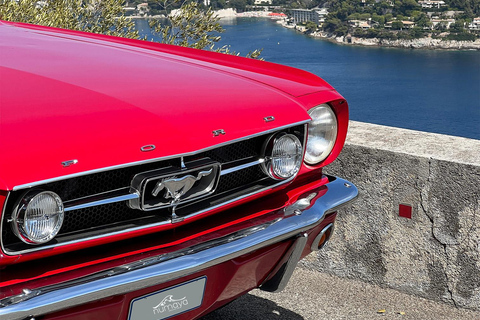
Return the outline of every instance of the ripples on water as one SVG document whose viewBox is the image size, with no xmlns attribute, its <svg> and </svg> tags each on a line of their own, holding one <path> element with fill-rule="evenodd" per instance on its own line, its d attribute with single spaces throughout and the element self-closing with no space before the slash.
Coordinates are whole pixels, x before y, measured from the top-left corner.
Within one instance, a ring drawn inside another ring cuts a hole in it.
<svg viewBox="0 0 480 320">
<path fill-rule="evenodd" d="M 229 20 L 221 20 L 226 32 L 222 34 L 221 45 L 231 45 L 231 49 L 245 54 L 255 49 L 264 48 L 262 55 L 267 61 L 279 63 L 306 70 L 322 77 L 337 89 L 349 102 L 351 119 L 365 122 L 472 138 L 480 139 L 480 51 L 444 51 L 384 48 L 373 48 L 339 45 L 318 39 L 314 39 L 284 28 L 269 19 L 255 18 L 238 18 Z M 149 34 L 148 25 L 140 21 L 137 25 L 143 34 Z"/>
</svg>

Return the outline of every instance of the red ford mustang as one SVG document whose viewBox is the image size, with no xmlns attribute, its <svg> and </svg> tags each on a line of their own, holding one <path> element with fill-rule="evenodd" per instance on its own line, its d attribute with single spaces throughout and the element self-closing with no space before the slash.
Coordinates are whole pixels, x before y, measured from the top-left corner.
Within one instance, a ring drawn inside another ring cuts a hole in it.
<svg viewBox="0 0 480 320">
<path fill-rule="evenodd" d="M 348 106 L 344 98 L 322 79 L 301 70 L 251 59 L 153 43 L 30 25 L 0 22 L 0 207 L 2 211 L 0 223 L 0 319 L 24 319 L 31 316 L 46 319 L 194 319 L 204 315 L 257 287 L 269 291 L 279 291 L 285 287 L 299 259 L 322 247 L 331 236 L 337 209 L 357 197 L 357 189 L 348 181 L 322 174 L 322 168 L 337 157 L 344 144 L 348 123 Z"/>
</svg>

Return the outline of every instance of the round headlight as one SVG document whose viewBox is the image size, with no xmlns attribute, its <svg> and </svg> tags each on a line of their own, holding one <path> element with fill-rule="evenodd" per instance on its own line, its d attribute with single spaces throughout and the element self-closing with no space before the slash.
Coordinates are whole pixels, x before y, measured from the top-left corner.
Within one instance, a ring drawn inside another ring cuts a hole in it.
<svg viewBox="0 0 480 320">
<path fill-rule="evenodd" d="M 337 119 L 332 109 L 326 104 L 322 104 L 307 111 L 312 119 L 308 126 L 308 133 L 305 157 L 305 161 L 307 164 L 314 165 L 324 160 L 329 155 L 333 148 L 337 135 Z"/>
<path fill-rule="evenodd" d="M 302 161 L 302 146 L 299 140 L 295 135 L 283 133 L 281 134 L 272 136 L 265 145 L 264 150 L 264 156 L 265 160 L 263 163 L 263 169 L 271 178 L 279 180 L 283 179 L 287 179 L 297 174 L 300 168 Z"/>
<path fill-rule="evenodd" d="M 56 236 L 62 225 L 64 218 L 64 208 L 63 203 L 59 196 L 53 192 L 45 191 L 30 191 L 24 195 L 18 204 L 12 216 L 12 224 L 14 233 L 24 242 L 28 244 L 40 244 L 48 242 Z"/>
</svg>

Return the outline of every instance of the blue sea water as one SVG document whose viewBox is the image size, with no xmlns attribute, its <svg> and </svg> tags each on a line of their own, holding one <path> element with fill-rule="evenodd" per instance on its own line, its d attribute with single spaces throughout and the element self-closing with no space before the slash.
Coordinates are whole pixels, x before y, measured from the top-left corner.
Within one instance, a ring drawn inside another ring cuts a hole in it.
<svg viewBox="0 0 480 320">
<path fill-rule="evenodd" d="M 480 51 L 450 51 L 365 47 L 340 45 L 309 37 L 282 27 L 273 20 L 258 18 L 237 18 L 229 20 L 221 20 L 223 26 L 226 30 L 222 35 L 221 45 L 230 45 L 232 49 L 244 55 L 253 50 L 263 48 L 262 57 L 266 60 L 306 70 L 320 76 L 336 88 L 349 102 L 351 119 L 366 122 L 411 129 L 452 135 L 480 139 Z M 138 26 L 142 34 L 149 34 L 148 28 L 141 21 Z"/>
</svg>

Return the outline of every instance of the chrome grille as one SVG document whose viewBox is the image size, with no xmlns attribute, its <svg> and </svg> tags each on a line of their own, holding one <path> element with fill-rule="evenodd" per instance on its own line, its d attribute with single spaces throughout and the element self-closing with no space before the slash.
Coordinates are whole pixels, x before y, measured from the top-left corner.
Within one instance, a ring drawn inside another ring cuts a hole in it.
<svg viewBox="0 0 480 320">
<path fill-rule="evenodd" d="M 29 252 L 84 239 L 88 237 L 100 237 L 112 232 L 127 232 L 133 228 L 137 229 L 154 225 L 170 223 L 169 219 L 171 212 L 167 209 L 160 209 L 152 211 L 143 211 L 129 208 L 125 201 L 111 203 L 73 210 L 66 212 L 63 226 L 56 238 L 49 243 L 39 246 L 32 247 L 21 242 L 10 230 L 9 219 L 17 201 L 21 198 L 26 190 L 18 190 L 10 193 L 5 207 L 2 225 L 2 247 L 9 253 Z M 183 157 L 185 163 L 206 158 L 219 162 L 222 166 L 222 173 L 216 191 L 206 198 L 195 202 L 177 206 L 177 213 L 181 217 L 198 214 L 228 202 L 257 192 L 264 189 L 280 183 L 268 177 L 260 168 L 259 161 L 263 145 L 272 132 Z M 100 194 L 104 194 L 111 197 L 115 194 L 128 194 L 130 185 L 134 176 L 139 173 L 172 166 L 180 167 L 181 157 L 173 159 L 159 161 L 111 170 L 49 183 L 36 187 L 57 193 L 65 203 L 66 208 L 72 203 L 80 203 L 82 198 Z M 304 144 L 305 124 L 277 131 L 295 134 Z"/>
<path fill-rule="evenodd" d="M 133 176 L 139 172 L 147 171 L 170 165 L 168 161 L 160 161 L 158 162 L 151 163 L 114 170 L 107 171 L 89 175 L 82 176 L 50 183 L 43 186 L 41 188 L 50 190 L 58 194 L 64 202 L 67 201 L 105 192 L 129 186 Z"/>
</svg>

